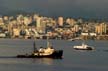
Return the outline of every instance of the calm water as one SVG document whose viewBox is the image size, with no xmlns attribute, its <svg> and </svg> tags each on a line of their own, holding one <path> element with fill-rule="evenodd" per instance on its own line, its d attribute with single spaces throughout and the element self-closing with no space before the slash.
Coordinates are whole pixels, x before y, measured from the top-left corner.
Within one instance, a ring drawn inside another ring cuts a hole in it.
<svg viewBox="0 0 108 71">
<path fill-rule="evenodd" d="M 85 42 L 88 43 L 90 45 L 95 47 L 95 50 L 91 51 L 78 51 L 73 49 L 72 46 L 76 45 L 80 45 L 82 41 L 74 41 L 58 40 L 50 40 L 50 41 L 56 49 L 62 49 L 64 50 L 63 59 L 52 59 L 46 58 L 40 59 L 34 58 L 36 59 L 29 58 L 31 59 L 23 58 L 11 58 L 11 56 L 16 56 L 18 54 L 23 54 L 32 52 L 33 48 L 32 47 L 33 40 L 13 39 L 0 39 L 0 71 L 107 71 L 108 69 L 108 41 L 96 41 L 90 40 Z M 41 46 L 46 46 L 46 40 L 36 40 L 36 42 L 37 48 Z"/>
</svg>

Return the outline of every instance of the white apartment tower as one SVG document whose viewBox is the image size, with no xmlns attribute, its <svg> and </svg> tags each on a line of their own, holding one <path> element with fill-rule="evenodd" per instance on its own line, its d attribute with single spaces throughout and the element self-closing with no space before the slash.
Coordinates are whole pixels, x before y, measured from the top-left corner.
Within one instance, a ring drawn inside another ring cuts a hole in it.
<svg viewBox="0 0 108 71">
<path fill-rule="evenodd" d="M 63 17 L 58 17 L 58 24 L 59 26 L 63 26 Z"/>
</svg>

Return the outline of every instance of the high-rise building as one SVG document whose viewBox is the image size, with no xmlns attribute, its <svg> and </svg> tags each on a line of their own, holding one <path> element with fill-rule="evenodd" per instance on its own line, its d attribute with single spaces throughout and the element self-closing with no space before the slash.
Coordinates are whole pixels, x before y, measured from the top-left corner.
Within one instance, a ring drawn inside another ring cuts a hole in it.
<svg viewBox="0 0 108 71">
<path fill-rule="evenodd" d="M 106 30 L 107 32 L 106 28 L 106 24 L 104 23 L 102 23 L 95 26 L 95 31 L 96 33 L 101 35 L 106 34 Z"/>
<path fill-rule="evenodd" d="M 63 26 L 64 20 L 63 22 L 63 17 L 58 17 L 58 24 L 59 26 Z"/>
<path fill-rule="evenodd" d="M 7 21 L 8 19 L 9 21 L 9 17 L 8 16 L 4 16 L 3 19 Z"/>
<path fill-rule="evenodd" d="M 70 20 L 70 25 L 72 26 L 76 24 L 76 21 L 73 19 Z"/>
<path fill-rule="evenodd" d="M 67 24 L 70 24 L 71 23 L 71 19 L 69 18 L 67 18 L 66 21 Z"/>
<path fill-rule="evenodd" d="M 3 18 L 0 18 L 0 25 L 4 25 Z"/>
<path fill-rule="evenodd" d="M 31 17 L 26 17 L 25 15 L 24 20 L 24 24 L 27 25 L 31 23 L 32 21 Z"/>
<path fill-rule="evenodd" d="M 74 26 L 76 23 L 76 22 L 73 18 L 67 18 L 66 21 L 66 23 L 72 25 L 70 26 Z"/>
<path fill-rule="evenodd" d="M 36 20 L 36 27 L 39 28 L 41 27 L 41 17 L 37 17 Z"/>
<path fill-rule="evenodd" d="M 79 31 L 79 25 L 74 25 L 74 31 L 77 32 Z"/>
</svg>

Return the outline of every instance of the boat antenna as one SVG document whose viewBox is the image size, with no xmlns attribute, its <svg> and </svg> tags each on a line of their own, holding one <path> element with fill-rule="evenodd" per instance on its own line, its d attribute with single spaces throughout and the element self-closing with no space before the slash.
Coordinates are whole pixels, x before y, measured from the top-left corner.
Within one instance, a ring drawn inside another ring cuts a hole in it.
<svg viewBox="0 0 108 71">
<path fill-rule="evenodd" d="M 51 45 L 49 41 L 49 36 L 47 32 L 47 47 L 50 47 Z"/>
<path fill-rule="evenodd" d="M 37 48 L 36 47 L 35 40 L 33 43 L 33 52 L 36 52 Z"/>
</svg>

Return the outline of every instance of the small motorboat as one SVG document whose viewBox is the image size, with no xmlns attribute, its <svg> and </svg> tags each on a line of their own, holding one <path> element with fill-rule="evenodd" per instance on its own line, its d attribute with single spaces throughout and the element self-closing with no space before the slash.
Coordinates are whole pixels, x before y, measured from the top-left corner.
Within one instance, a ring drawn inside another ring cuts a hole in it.
<svg viewBox="0 0 108 71">
<path fill-rule="evenodd" d="M 57 50 L 53 48 L 51 48 L 53 47 L 49 45 L 49 44 L 48 42 L 47 48 L 45 48 L 41 47 L 38 51 L 35 46 L 35 41 L 34 43 L 34 51 L 30 54 L 21 55 L 17 55 L 17 58 L 57 58 L 55 59 L 60 58 L 61 59 L 63 54 L 63 50 Z"/>
<path fill-rule="evenodd" d="M 89 45 L 82 43 L 82 45 L 80 46 L 74 46 L 73 48 L 77 50 L 91 50 L 95 49 L 91 46 L 87 46 Z"/>
</svg>

